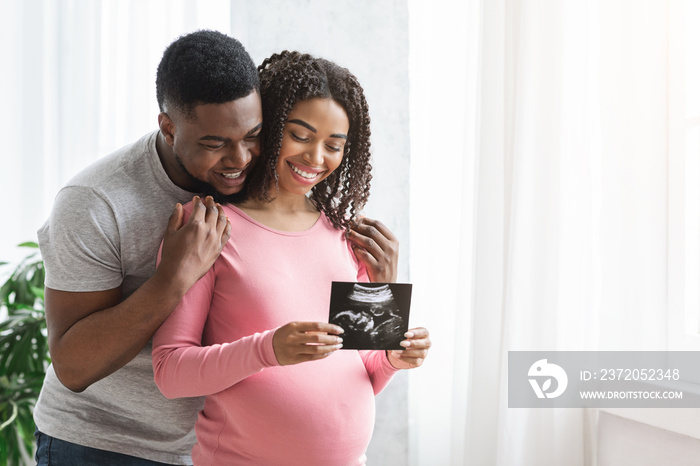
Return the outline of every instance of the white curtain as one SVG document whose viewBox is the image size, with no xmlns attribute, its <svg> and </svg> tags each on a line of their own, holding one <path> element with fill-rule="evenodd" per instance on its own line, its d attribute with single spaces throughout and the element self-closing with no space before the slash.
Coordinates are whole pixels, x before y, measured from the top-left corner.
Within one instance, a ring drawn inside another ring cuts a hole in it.
<svg viewBox="0 0 700 466">
<path fill-rule="evenodd" d="M 517 350 L 666 350 L 667 204 L 668 39 L 667 2 L 608 0 L 582 2 L 469 0 L 458 13 L 451 2 L 410 2 L 412 155 L 411 268 L 415 307 L 431 330 L 435 346 L 422 372 L 411 373 L 409 388 L 412 460 L 415 465 L 586 465 L 595 463 L 596 412 L 578 409 L 508 409 L 507 404 L 507 351 Z"/>
<path fill-rule="evenodd" d="M 4 145 L 1 157 L 0 192 L 6 200 L 0 236 L 1 260 L 16 260 L 25 253 L 14 248 L 16 244 L 34 239 L 36 230 L 48 215 L 55 195 L 68 178 L 97 158 L 155 128 L 158 111 L 155 99 L 155 71 L 164 49 L 175 37 L 198 28 L 210 28 L 229 32 L 231 25 L 231 0 L 209 0 L 205 2 L 190 0 L 60 0 L 13 0 L 0 3 L 0 36 L 5 64 L 0 79 L 8 111 L 0 112 L 0 129 Z"/>
</svg>

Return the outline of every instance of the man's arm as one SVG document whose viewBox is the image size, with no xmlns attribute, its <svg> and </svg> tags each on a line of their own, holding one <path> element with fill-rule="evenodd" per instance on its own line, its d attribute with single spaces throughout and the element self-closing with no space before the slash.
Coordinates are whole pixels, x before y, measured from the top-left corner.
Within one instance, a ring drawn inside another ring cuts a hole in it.
<svg viewBox="0 0 700 466">
<path fill-rule="evenodd" d="M 155 274 L 123 302 L 120 287 L 98 292 L 67 292 L 46 288 L 45 302 L 50 352 L 54 368 L 59 379 L 67 388 L 77 392 L 83 391 L 91 384 L 111 374 L 132 360 L 148 342 L 160 325 L 172 311 L 185 293 L 213 264 L 230 236 L 230 225 L 222 209 L 208 197 L 204 203 L 195 197 L 192 214 L 184 226 L 182 206 L 178 204 L 170 218 L 164 239 L 161 262 Z"/>
<path fill-rule="evenodd" d="M 399 241 L 384 224 L 379 221 L 360 216 L 349 232 L 348 238 L 352 243 L 353 250 L 357 258 L 366 266 L 371 282 L 386 282 L 391 283 L 396 282 L 398 275 Z"/>
</svg>

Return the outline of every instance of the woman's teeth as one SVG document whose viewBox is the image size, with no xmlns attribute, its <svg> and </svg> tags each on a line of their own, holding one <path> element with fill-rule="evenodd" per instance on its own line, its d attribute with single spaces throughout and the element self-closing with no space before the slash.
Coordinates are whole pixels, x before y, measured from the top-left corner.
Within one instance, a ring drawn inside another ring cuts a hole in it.
<svg viewBox="0 0 700 466">
<path fill-rule="evenodd" d="M 320 173 L 308 173 L 299 169 L 295 166 L 291 164 L 289 164 L 293 171 L 302 177 L 306 179 L 312 179 L 316 178 L 319 174 Z"/>
<path fill-rule="evenodd" d="M 243 172 L 241 171 L 234 173 L 221 173 L 222 176 L 228 179 L 235 179 L 239 177 L 240 177 Z"/>
</svg>

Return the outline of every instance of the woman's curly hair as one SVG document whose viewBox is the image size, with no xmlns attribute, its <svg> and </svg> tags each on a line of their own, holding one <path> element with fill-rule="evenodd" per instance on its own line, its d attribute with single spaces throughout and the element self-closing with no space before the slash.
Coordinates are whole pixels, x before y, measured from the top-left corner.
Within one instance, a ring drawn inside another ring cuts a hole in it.
<svg viewBox="0 0 700 466">
<path fill-rule="evenodd" d="M 263 115 L 261 154 L 251 175 L 248 194 L 259 199 L 269 201 L 270 188 L 278 182 L 278 175 L 276 169 L 283 136 L 283 130 L 289 114 L 296 103 L 314 98 L 329 98 L 338 103 L 346 112 L 349 122 L 349 130 L 341 164 L 325 179 L 312 188 L 310 197 L 336 228 L 347 229 L 368 200 L 371 180 L 370 147 L 370 118 L 363 90 L 356 77 L 347 70 L 329 61 L 298 52 L 285 50 L 264 60 L 258 69 L 260 79 Z"/>
</svg>

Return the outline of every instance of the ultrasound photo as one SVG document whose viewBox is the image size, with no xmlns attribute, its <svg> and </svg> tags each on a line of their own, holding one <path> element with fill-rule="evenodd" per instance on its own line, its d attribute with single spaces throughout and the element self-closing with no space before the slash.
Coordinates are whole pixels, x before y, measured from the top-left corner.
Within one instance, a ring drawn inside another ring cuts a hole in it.
<svg viewBox="0 0 700 466">
<path fill-rule="evenodd" d="M 412 284 L 332 282 L 329 322 L 344 328 L 343 341 L 343 349 L 377 349 L 382 350 L 395 349 L 399 350 L 404 349 L 399 343 L 405 339 L 404 335 L 408 329 Z"/>
</svg>

